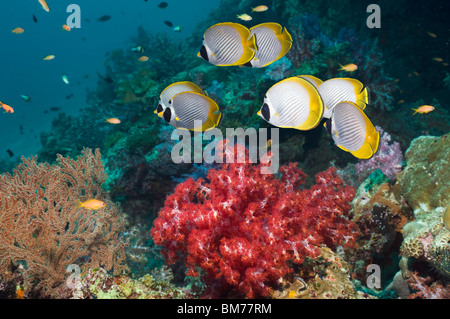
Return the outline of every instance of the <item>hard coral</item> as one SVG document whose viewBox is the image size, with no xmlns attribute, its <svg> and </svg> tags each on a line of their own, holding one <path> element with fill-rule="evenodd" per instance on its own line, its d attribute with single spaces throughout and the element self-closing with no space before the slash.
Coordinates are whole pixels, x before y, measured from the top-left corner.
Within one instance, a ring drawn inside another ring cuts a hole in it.
<svg viewBox="0 0 450 319">
<path fill-rule="evenodd" d="M 402 194 L 415 212 L 422 210 L 428 211 L 438 207 L 446 207 L 450 203 L 448 194 L 450 193 L 450 171 L 447 166 L 450 160 L 450 152 L 448 152 L 450 145 L 450 135 L 447 134 L 440 137 L 430 136 L 421 136 L 413 140 L 405 155 L 407 162 L 405 169 L 397 176 L 397 181 L 394 187 L 398 193 Z"/>
<path fill-rule="evenodd" d="M 319 246 L 324 244 L 332 248 L 338 245 L 352 246 L 357 236 L 356 226 L 349 220 L 350 203 L 355 193 L 355 188 L 344 186 L 332 167 L 316 176 L 316 184 L 309 189 L 299 190 L 299 186 L 304 183 L 305 175 L 294 162 L 280 168 L 281 178 L 276 178 L 272 175 L 261 173 L 261 165 L 243 164 L 223 164 L 221 169 L 211 169 L 206 179 L 189 179 L 177 186 L 174 193 L 167 197 L 164 208 L 160 211 L 151 233 L 156 244 L 164 246 L 163 253 L 167 263 L 171 264 L 181 259 L 185 260 L 189 275 L 194 276 L 201 275 L 202 280 L 208 284 L 207 297 L 223 297 L 225 292 L 234 287 L 233 293 L 249 297 L 268 296 L 272 290 L 292 270 L 290 262 L 300 265 L 306 257 L 316 257 L 319 253 Z"/>
</svg>

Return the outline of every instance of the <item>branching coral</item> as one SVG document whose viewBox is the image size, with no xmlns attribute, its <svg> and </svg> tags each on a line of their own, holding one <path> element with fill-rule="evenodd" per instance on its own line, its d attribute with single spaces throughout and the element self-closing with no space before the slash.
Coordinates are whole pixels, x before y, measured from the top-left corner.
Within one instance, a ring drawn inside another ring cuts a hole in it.
<svg viewBox="0 0 450 319">
<path fill-rule="evenodd" d="M 174 193 L 167 197 L 164 208 L 160 211 L 151 233 L 156 244 L 164 246 L 163 254 L 169 264 L 181 259 L 185 260 L 189 275 L 200 275 L 209 288 L 205 296 L 219 297 L 231 289 L 235 293 L 249 297 L 267 296 L 282 278 L 292 271 L 290 263 L 301 264 L 307 256 L 314 257 L 319 254 L 318 247 L 322 244 L 332 247 L 341 244 L 351 246 L 355 241 L 357 234 L 356 227 L 349 219 L 350 202 L 354 195 L 355 189 L 344 185 L 332 168 L 316 176 L 316 184 L 309 189 L 299 190 L 299 185 L 304 183 L 305 175 L 294 163 L 280 167 L 281 178 L 261 173 L 261 166 L 246 164 L 223 164 L 222 168 L 210 170 L 206 179 L 189 179 L 177 186 Z"/>
<path fill-rule="evenodd" d="M 26 292 L 41 291 L 44 296 L 63 297 L 65 287 L 64 282 L 68 275 L 67 266 L 77 264 L 84 272 L 90 267 L 103 267 L 116 273 L 122 272 L 126 267 L 124 263 L 124 244 L 119 237 L 124 221 L 118 206 L 109 200 L 109 195 L 102 190 L 101 185 L 108 178 L 104 172 L 100 153 L 97 149 L 94 155 L 90 149 L 84 149 L 81 157 L 75 160 L 58 156 L 57 164 L 51 166 L 47 163 L 37 164 L 36 158 L 26 159 L 15 169 L 13 175 L 7 174 L 0 175 L 0 238 L 0 271 L 5 281 L 13 279 L 15 267 L 24 279 Z M 93 198 L 104 201 L 106 205 L 99 210 L 89 211 L 77 207 L 77 201 L 85 201 Z"/>
</svg>

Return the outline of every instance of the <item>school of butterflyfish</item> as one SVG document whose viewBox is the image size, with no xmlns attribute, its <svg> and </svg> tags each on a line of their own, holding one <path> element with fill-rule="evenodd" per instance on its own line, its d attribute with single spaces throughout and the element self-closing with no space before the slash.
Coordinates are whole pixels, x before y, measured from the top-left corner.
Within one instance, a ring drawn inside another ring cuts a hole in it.
<svg viewBox="0 0 450 319">
<path fill-rule="evenodd" d="M 377 152 L 380 136 L 369 119 L 363 111 L 369 102 L 368 89 L 358 80 L 351 78 L 333 78 L 325 81 L 310 75 L 300 75 L 284 79 L 276 83 L 266 92 L 262 106 L 257 114 L 273 126 L 300 130 L 304 131 L 314 129 L 326 118 L 324 125 L 338 147 L 360 159 L 369 159 Z M 248 28 L 238 23 L 225 22 L 216 24 L 207 29 L 203 36 L 201 48 L 197 56 L 216 66 L 235 66 L 257 68 L 262 68 L 280 59 L 290 50 L 293 40 L 287 29 L 277 23 L 267 22 Z M 194 83 L 186 81 L 171 84 L 161 92 L 155 113 L 175 128 L 197 131 L 209 130 L 219 125 L 222 117 L 218 104 L 208 96 Z M 347 65 L 341 69 L 350 72 L 356 70 L 356 65 L 347 69 Z"/>
</svg>

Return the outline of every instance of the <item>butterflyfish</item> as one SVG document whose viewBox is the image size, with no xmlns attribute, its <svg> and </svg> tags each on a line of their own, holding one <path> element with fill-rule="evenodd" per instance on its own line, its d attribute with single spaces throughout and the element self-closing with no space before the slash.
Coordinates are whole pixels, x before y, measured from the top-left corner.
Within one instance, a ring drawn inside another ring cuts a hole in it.
<svg viewBox="0 0 450 319">
<path fill-rule="evenodd" d="M 278 127 L 285 128 L 292 128 L 300 130 L 309 130 L 315 128 L 321 121 L 323 114 L 323 102 L 316 88 L 309 82 L 303 78 L 295 77 L 290 77 L 279 82 L 272 86 L 267 92 L 264 99 L 264 103 L 257 114 L 271 124 Z"/>
<path fill-rule="evenodd" d="M 323 100 L 325 109 L 323 117 L 330 118 L 334 108 L 338 103 L 346 101 L 353 102 L 363 111 L 369 102 L 369 93 L 367 88 L 358 80 L 351 78 L 334 78 L 326 81 L 319 85 L 318 90 Z"/>
<path fill-rule="evenodd" d="M 168 103 L 168 107 L 163 111 L 163 119 L 171 125 L 177 128 L 195 131 L 204 131 L 216 127 L 220 123 L 222 115 L 216 102 L 210 98 L 202 94 L 194 92 L 184 92 L 176 94 Z"/>
<path fill-rule="evenodd" d="M 283 57 L 288 52 L 292 46 L 292 37 L 287 30 L 277 23 L 267 22 L 269 23 L 263 23 L 250 28 L 251 34 L 255 36 L 257 50 L 253 58 L 248 62 L 243 65 L 245 66 L 259 68 L 264 67 Z"/>
<path fill-rule="evenodd" d="M 214 25 L 205 31 L 203 38 L 203 44 L 197 55 L 207 61 L 214 65 L 221 66 L 243 65 L 251 60 L 255 54 L 256 49 L 255 38 L 247 28 L 241 24 L 229 22 L 225 22 Z"/>
<path fill-rule="evenodd" d="M 297 77 L 301 78 L 306 80 L 311 84 L 317 89 L 323 82 L 322 80 L 316 77 L 309 75 L 298 75 Z"/>
<path fill-rule="evenodd" d="M 377 152 L 379 144 L 380 135 L 371 122 L 361 109 L 355 103 L 349 102 L 341 102 L 336 105 L 332 117 L 324 124 L 330 134 L 336 145 L 343 150 L 349 152 L 354 156 L 360 159 L 369 159 Z"/>
<path fill-rule="evenodd" d="M 195 92 L 200 94 L 205 95 L 203 91 L 195 84 L 191 82 L 187 81 L 177 82 L 173 83 L 164 89 L 161 93 L 159 99 L 159 103 L 156 110 L 153 112 L 162 118 L 164 112 L 166 108 L 169 104 L 169 102 L 176 94 L 184 92 Z"/>
</svg>

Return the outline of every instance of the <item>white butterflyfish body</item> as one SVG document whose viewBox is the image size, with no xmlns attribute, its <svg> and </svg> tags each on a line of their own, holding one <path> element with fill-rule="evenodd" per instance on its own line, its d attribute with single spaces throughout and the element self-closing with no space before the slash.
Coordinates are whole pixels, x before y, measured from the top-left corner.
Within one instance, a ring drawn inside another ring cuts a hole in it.
<svg viewBox="0 0 450 319">
<path fill-rule="evenodd" d="M 186 81 L 177 82 L 173 83 L 165 88 L 160 94 L 159 103 L 155 112 L 160 117 L 162 117 L 163 113 L 169 104 L 169 102 L 176 94 L 184 92 L 195 92 L 204 95 L 204 92 L 197 85 L 192 82 Z"/>
<path fill-rule="evenodd" d="M 243 65 L 252 59 L 256 50 L 255 38 L 247 28 L 241 24 L 229 22 L 217 24 L 207 29 L 203 37 L 203 45 L 197 55 L 214 65 L 221 66 Z"/>
<path fill-rule="evenodd" d="M 354 103 L 363 111 L 368 103 L 369 103 L 368 98 L 369 93 L 366 87 L 358 80 L 351 78 L 334 78 L 326 81 L 319 85 L 318 90 L 323 100 L 325 109 L 324 112 L 324 118 L 330 118 L 333 112 L 333 110 L 338 103 L 347 101 Z"/>
<path fill-rule="evenodd" d="M 258 68 L 264 67 L 283 57 L 288 52 L 292 46 L 292 42 L 293 40 L 287 29 L 276 23 L 269 22 L 260 24 L 251 28 L 250 27 L 251 34 L 255 36 L 257 50 L 253 58 L 243 66 Z"/>
<path fill-rule="evenodd" d="M 292 128 L 300 130 L 309 130 L 315 128 L 321 121 L 323 113 L 323 104 L 320 96 L 314 86 L 306 80 L 298 77 L 291 77 L 278 82 L 269 89 L 266 94 L 263 105 L 258 113 L 265 120 L 275 126 L 283 128 Z"/>
<path fill-rule="evenodd" d="M 220 122 L 222 115 L 216 102 L 203 94 L 194 92 L 183 92 L 177 94 L 169 101 L 169 105 L 163 113 L 163 118 L 171 125 L 177 128 L 198 131 L 204 131 L 216 127 Z"/>
<path fill-rule="evenodd" d="M 333 114 L 326 124 L 328 130 L 337 146 L 345 151 L 349 152 L 356 157 L 362 159 L 370 159 L 377 151 L 380 137 L 374 126 L 364 113 L 355 103 L 349 102 L 342 102 L 335 105 Z"/>
</svg>

